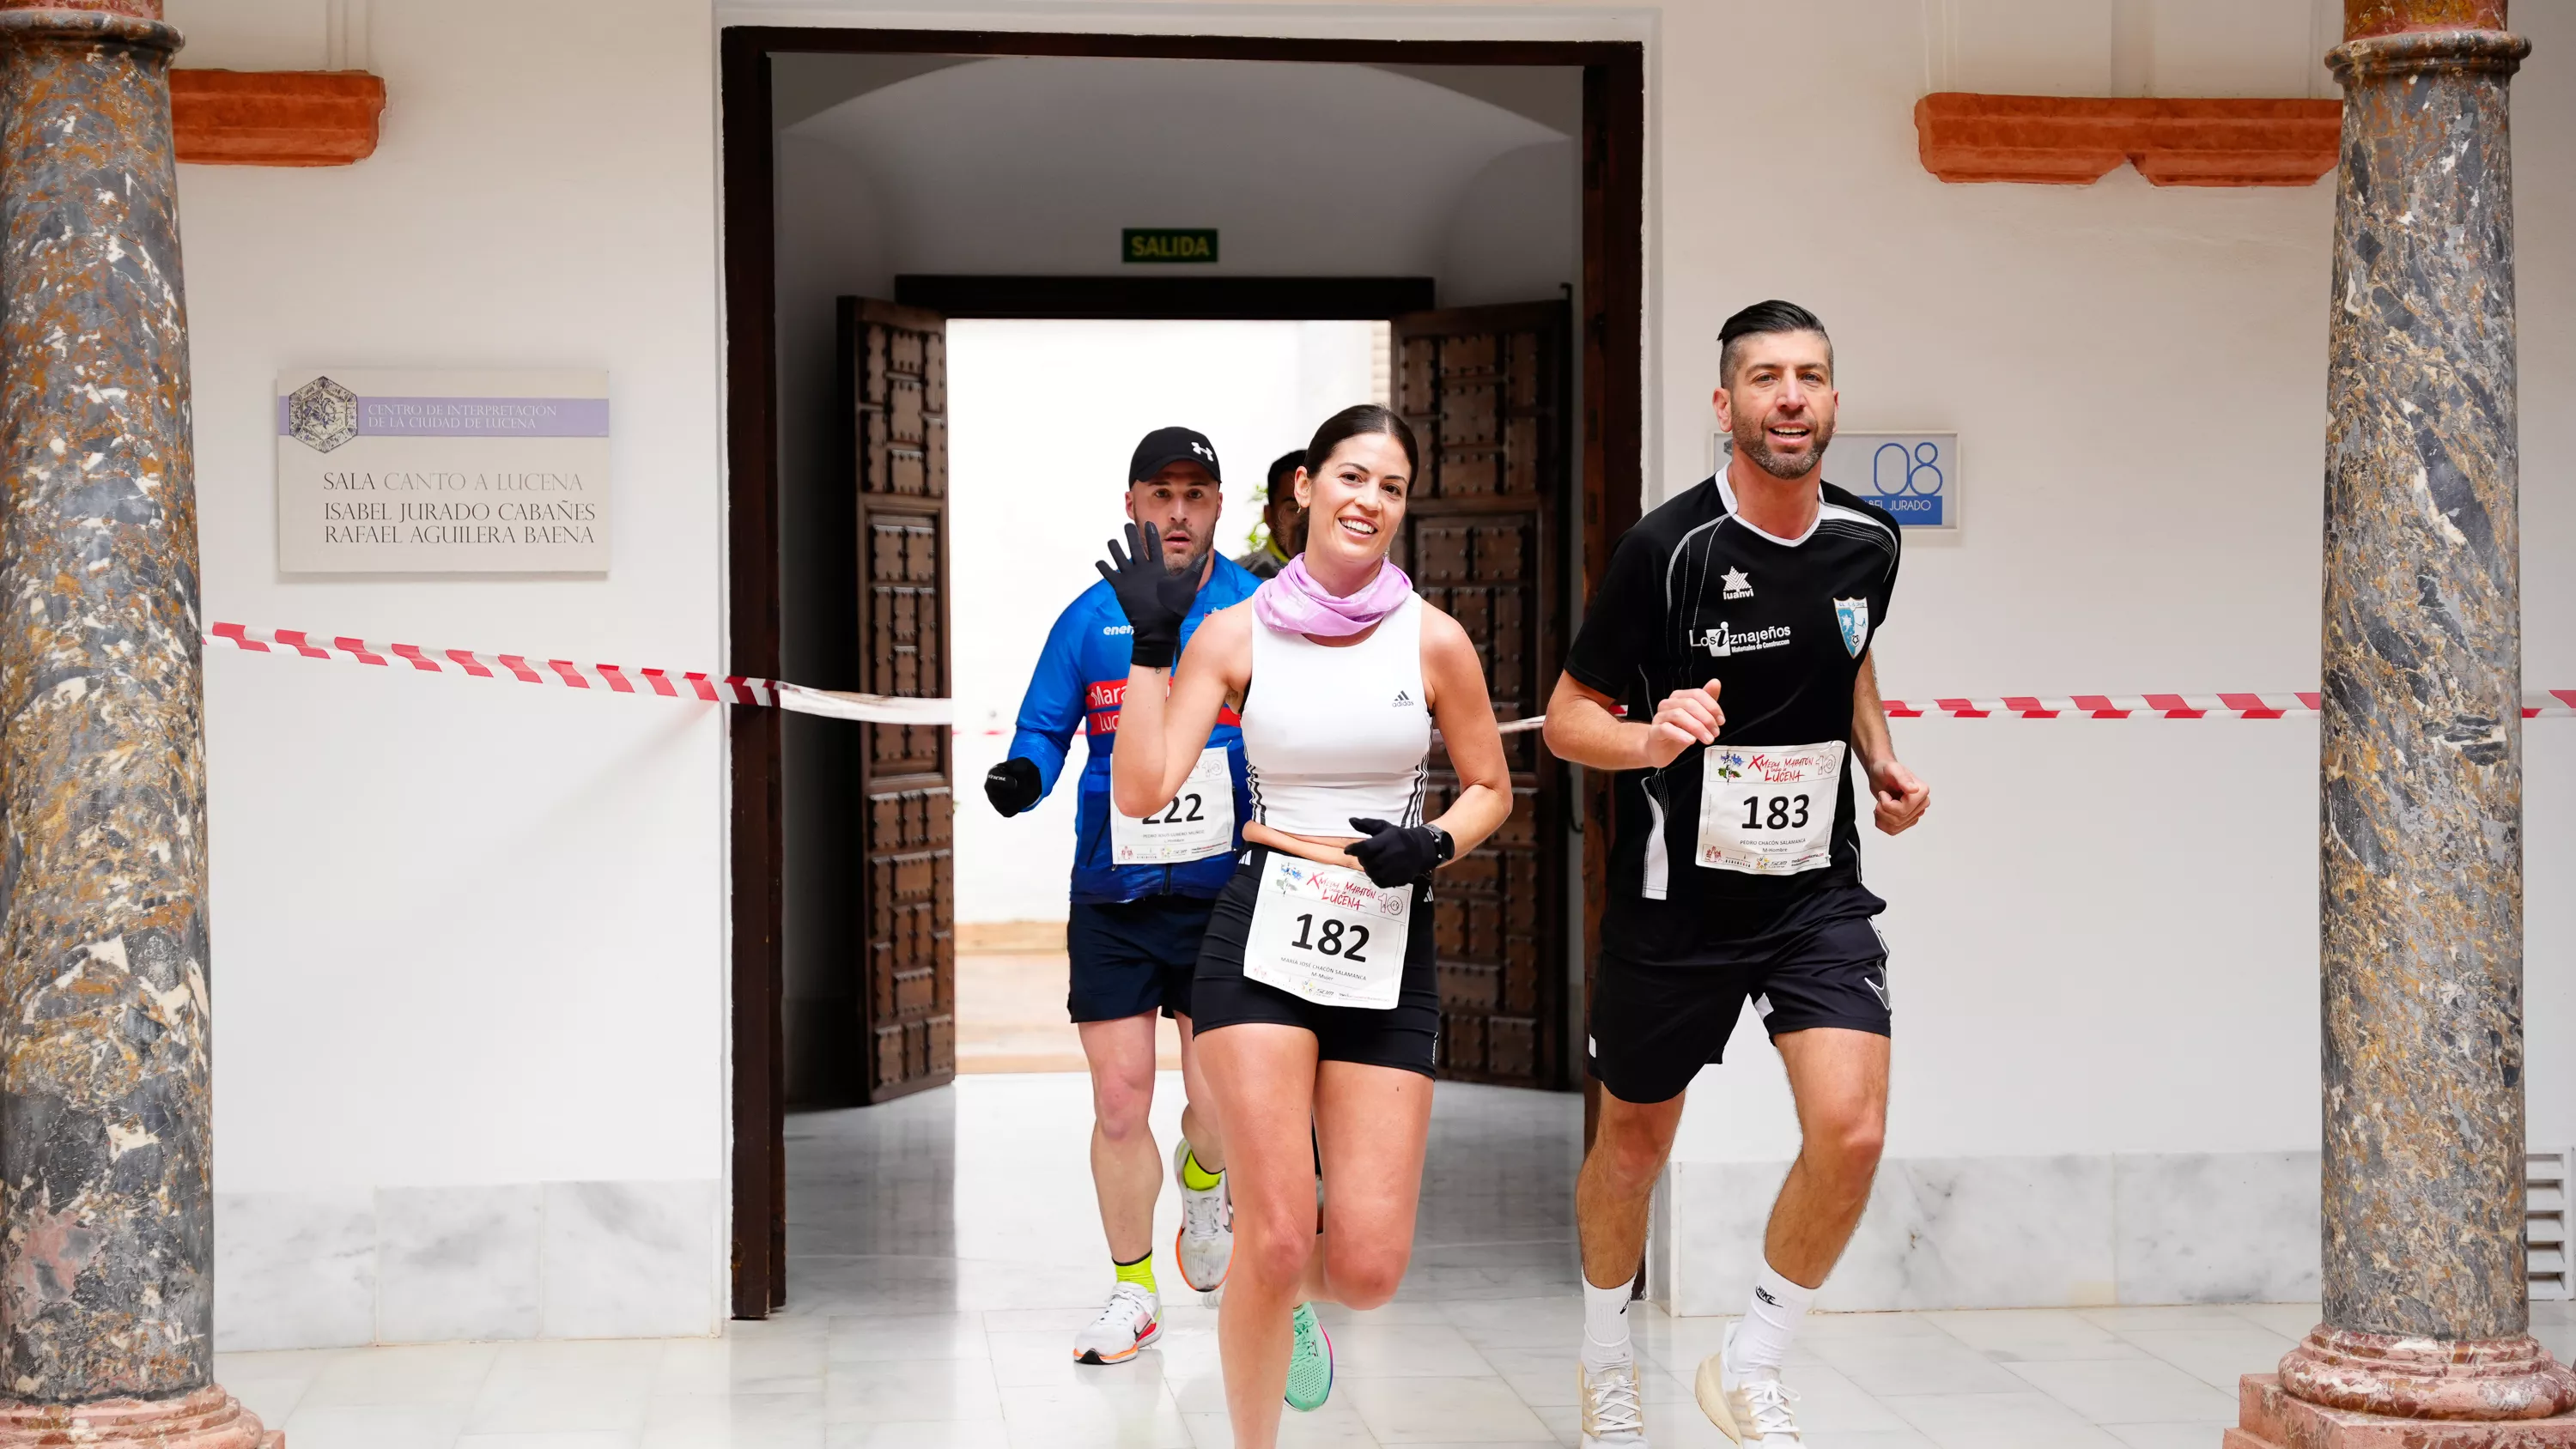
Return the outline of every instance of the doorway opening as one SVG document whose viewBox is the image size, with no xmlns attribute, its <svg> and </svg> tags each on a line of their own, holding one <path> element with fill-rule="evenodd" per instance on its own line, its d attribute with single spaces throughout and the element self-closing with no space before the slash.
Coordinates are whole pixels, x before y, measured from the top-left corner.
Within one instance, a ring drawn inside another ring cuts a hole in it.
<svg viewBox="0 0 2576 1449">
<path fill-rule="evenodd" d="M 1047 624 L 1076 591 L 1104 529 L 1066 530 L 1031 499 L 1088 488 L 1134 439 L 1093 460 L 1071 430 L 1117 410 L 1085 397 L 1132 397 L 1148 421 L 1207 427 L 1112 365 L 1118 346 L 1231 323 L 1321 339 L 1351 326 L 1386 328 L 1386 391 L 1427 451 L 1398 560 L 1478 639 L 1504 719 L 1539 711 L 1579 594 L 1638 505 L 1642 52 L 1629 44 L 1344 42 L 733 28 L 724 37 L 733 668 L 827 686 L 958 699 L 957 731 L 816 721 L 740 710 L 734 722 L 735 1314 L 762 1317 L 788 1297 L 787 1105 L 886 1101 L 948 1081 L 960 1067 L 959 947 L 1044 945 L 1008 901 L 1063 897 L 1063 863 L 1019 859 L 987 830 L 978 781 L 1032 660 L 1007 641 Z M 1509 832 L 1457 873 L 1440 918 L 1444 1077 L 1550 1087 L 1572 1085 L 1586 902 L 1570 779 L 1525 735 L 1512 755 L 1520 802 Z M 1142 227 L 1220 224 L 1216 274 L 1143 275 L 1117 258 L 1115 220 Z M 1265 463 L 1356 394 L 1338 398 L 1274 440 L 1228 445 L 1226 530 L 1242 530 Z M 978 419 L 978 389 L 1014 377 L 1029 418 Z M 1312 408 L 1276 374 L 1243 380 L 1264 412 Z M 1527 199 L 1554 186 L 1563 228 L 1553 240 Z M 1013 838 L 1070 846 L 1070 832 L 1019 819 Z M 1026 1007 L 1028 980 L 994 990 Z M 1032 490 L 1031 459 L 1056 465 Z"/>
</svg>

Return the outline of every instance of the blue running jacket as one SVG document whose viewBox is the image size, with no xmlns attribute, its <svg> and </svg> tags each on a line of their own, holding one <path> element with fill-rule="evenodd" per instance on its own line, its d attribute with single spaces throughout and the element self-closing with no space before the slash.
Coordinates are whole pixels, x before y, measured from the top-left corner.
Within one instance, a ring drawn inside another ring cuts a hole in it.
<svg viewBox="0 0 2576 1449">
<path fill-rule="evenodd" d="M 1071 881 L 1071 900 L 1082 903 L 1122 903 L 1164 893 L 1213 900 L 1234 874 L 1242 827 L 1250 812 L 1240 725 L 1232 709 L 1223 711 L 1208 743 L 1228 750 L 1236 815 L 1234 851 L 1176 865 L 1113 865 L 1110 846 L 1111 757 L 1123 694 L 1131 667 L 1130 627 L 1106 579 L 1083 592 L 1058 618 L 1044 646 L 1019 712 L 1009 756 L 1031 760 L 1039 770 L 1042 795 L 1053 790 L 1067 761 L 1071 739 L 1078 728 L 1087 736 L 1086 760 L 1080 777 L 1076 856 Z M 1248 599 L 1261 581 L 1220 554 L 1180 632 L 1183 649 L 1207 614 Z"/>
</svg>

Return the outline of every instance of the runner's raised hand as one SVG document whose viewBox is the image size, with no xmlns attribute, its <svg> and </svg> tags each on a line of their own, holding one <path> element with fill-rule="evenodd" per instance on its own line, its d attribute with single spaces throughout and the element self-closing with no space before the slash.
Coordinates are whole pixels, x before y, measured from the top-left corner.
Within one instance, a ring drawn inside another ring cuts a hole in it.
<svg viewBox="0 0 2576 1449">
<path fill-rule="evenodd" d="M 1126 549 L 1116 540 L 1108 542 L 1109 560 L 1095 565 L 1110 583 L 1132 630 L 1132 663 L 1149 668 L 1170 668 L 1178 654 L 1180 630 L 1195 602 L 1198 581 L 1172 571 L 1165 563 L 1159 530 L 1153 523 L 1125 525 Z"/>
</svg>

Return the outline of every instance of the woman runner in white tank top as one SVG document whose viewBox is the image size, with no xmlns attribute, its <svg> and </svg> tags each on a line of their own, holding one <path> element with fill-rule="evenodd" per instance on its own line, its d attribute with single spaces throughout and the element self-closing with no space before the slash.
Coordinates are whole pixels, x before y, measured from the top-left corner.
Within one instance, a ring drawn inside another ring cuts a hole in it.
<svg viewBox="0 0 2576 1449">
<path fill-rule="evenodd" d="M 1236 1243 L 1220 1317 L 1220 1347 L 1235 1445 L 1272 1449 L 1282 1401 L 1311 1410 L 1330 1388 L 1330 1349 L 1312 1303 L 1371 1309 L 1392 1297 L 1409 1261 L 1429 1117 L 1438 1016 L 1429 879 L 1434 869 L 1476 848 L 1505 821 L 1512 806 L 1507 765 L 1475 646 L 1456 620 L 1420 600 L 1386 554 L 1400 527 L 1419 456 L 1409 427 L 1388 410 L 1364 405 L 1337 414 L 1318 431 L 1294 486 L 1310 521 L 1304 553 L 1250 601 L 1208 616 L 1190 642 L 1175 687 L 1169 671 L 1139 666 L 1131 673 L 1113 759 L 1113 796 L 1120 812 L 1143 817 L 1167 806 L 1189 776 L 1224 706 L 1240 711 L 1255 810 L 1240 868 L 1211 917 L 1194 987 L 1197 1041 L 1227 1140 Z M 1129 554 L 1104 567 L 1140 636 L 1165 627 L 1172 604 L 1186 609 L 1185 583 L 1163 579 L 1159 541 L 1130 527 Z M 1423 821 L 1427 754 L 1435 721 L 1460 784 L 1453 804 L 1434 821 Z M 1319 1237 L 1315 1167 L 1325 1180 Z"/>
</svg>

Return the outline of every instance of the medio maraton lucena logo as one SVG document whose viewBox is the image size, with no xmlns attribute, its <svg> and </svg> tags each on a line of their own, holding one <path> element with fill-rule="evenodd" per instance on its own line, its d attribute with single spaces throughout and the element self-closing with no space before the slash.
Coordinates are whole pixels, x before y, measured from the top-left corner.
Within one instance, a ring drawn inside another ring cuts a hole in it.
<svg viewBox="0 0 2576 1449">
<path fill-rule="evenodd" d="M 358 397 L 353 391 L 323 375 L 297 389 L 289 398 L 288 433 L 316 451 L 328 453 L 354 438 L 358 432 Z"/>
</svg>

